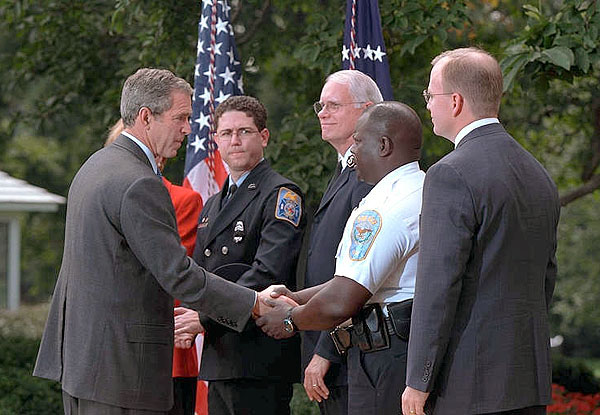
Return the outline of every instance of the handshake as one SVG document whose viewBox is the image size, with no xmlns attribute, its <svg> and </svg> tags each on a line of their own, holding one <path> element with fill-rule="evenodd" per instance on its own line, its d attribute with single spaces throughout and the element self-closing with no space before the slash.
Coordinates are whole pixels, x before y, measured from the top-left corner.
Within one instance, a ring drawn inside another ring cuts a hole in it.
<svg viewBox="0 0 600 415">
<path fill-rule="evenodd" d="M 273 312 L 278 308 L 287 306 L 287 310 L 292 307 L 298 306 L 299 304 L 293 292 L 292 292 L 283 285 L 271 285 L 271 286 L 262 291 L 257 293 L 257 300 L 252 312 L 252 318 L 257 319 Z"/>
<path fill-rule="evenodd" d="M 299 305 L 300 301 L 294 292 L 291 291 L 283 285 L 273 285 L 257 293 L 257 299 L 254 307 L 252 311 L 252 317 L 256 320 L 256 324 L 268 335 L 277 339 L 288 338 L 295 334 L 295 330 L 289 331 L 285 329 L 284 322 L 290 309 Z M 174 308 L 175 338 L 175 347 L 186 349 L 191 347 L 197 334 L 203 333 L 205 329 L 201 323 L 197 311 L 181 307 Z"/>
</svg>

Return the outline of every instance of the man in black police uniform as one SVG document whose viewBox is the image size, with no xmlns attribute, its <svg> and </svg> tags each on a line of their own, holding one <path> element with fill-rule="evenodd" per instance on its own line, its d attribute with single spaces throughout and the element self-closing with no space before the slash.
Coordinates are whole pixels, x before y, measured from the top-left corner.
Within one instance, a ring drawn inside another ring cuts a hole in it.
<svg viewBox="0 0 600 415">
<path fill-rule="evenodd" d="M 196 243 L 193 258 L 202 266 L 218 275 L 249 288 L 261 290 L 275 283 L 295 286 L 295 269 L 301 245 L 304 224 L 302 194 L 297 185 L 274 171 L 263 156 L 270 135 L 266 126 L 267 114 L 264 106 L 256 98 L 245 96 L 234 96 L 221 103 L 216 111 L 216 140 L 223 158 L 231 172 L 221 191 L 208 200 L 200 215 Z M 208 406 L 210 415 L 259 414 L 290 414 L 289 403 L 292 396 L 292 383 L 299 381 L 299 337 L 281 341 L 268 338 L 251 320 L 242 333 L 236 333 L 200 315 L 200 325 L 190 323 L 190 318 L 199 316 L 193 312 L 176 317 L 176 336 L 206 330 L 199 379 L 209 380 Z"/>
<path fill-rule="evenodd" d="M 351 70 L 342 70 L 329 75 L 322 90 L 319 102 L 313 104 L 321 125 L 322 138 L 334 147 L 338 154 L 338 165 L 316 211 L 310 235 L 310 241 L 306 265 L 305 286 L 310 287 L 322 284 L 332 278 L 334 273 L 336 251 L 344 229 L 345 224 L 352 210 L 369 191 L 373 187 L 365 182 L 358 181 L 350 148 L 353 143 L 352 135 L 359 117 L 370 104 L 381 102 L 383 98 L 375 82 L 368 76 L 359 71 Z M 342 415 L 347 413 L 347 374 L 346 359 L 337 352 L 327 331 L 308 331 L 304 334 L 302 359 L 304 370 L 304 386 L 309 399 L 318 401 L 321 415 Z"/>
</svg>

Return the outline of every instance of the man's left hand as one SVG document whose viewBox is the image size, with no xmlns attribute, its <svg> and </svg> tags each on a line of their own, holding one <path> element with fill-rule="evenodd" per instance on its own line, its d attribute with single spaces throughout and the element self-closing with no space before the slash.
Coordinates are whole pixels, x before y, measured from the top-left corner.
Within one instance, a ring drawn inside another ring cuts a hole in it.
<svg viewBox="0 0 600 415">
<path fill-rule="evenodd" d="M 271 307 L 269 311 L 256 320 L 256 324 L 268 335 L 276 339 L 282 339 L 292 337 L 296 332 L 287 332 L 284 328 L 283 320 L 287 317 L 288 311 L 292 308 L 289 303 L 290 299 L 285 300 L 281 298 L 273 299 L 268 298 L 264 300 L 267 306 Z"/>
<path fill-rule="evenodd" d="M 405 390 L 402 395 L 402 411 L 403 415 L 425 415 L 424 409 L 425 403 L 430 393 L 420 391 L 410 387 L 406 386 Z"/>
<path fill-rule="evenodd" d="M 313 357 L 305 370 L 304 384 L 303 385 L 308 396 L 311 401 L 315 400 L 319 402 L 329 397 L 329 390 L 324 382 L 324 378 L 330 367 L 331 363 L 330 361 L 314 353 Z"/>
</svg>

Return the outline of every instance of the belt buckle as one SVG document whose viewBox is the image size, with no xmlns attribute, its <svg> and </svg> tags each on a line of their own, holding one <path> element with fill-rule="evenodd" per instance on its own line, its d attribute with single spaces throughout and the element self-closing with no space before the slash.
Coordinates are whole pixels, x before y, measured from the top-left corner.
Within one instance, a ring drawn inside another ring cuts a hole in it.
<svg viewBox="0 0 600 415">
<path fill-rule="evenodd" d="M 352 325 L 343 327 L 338 326 L 333 330 L 329 333 L 337 350 L 339 354 L 343 356 L 352 345 L 351 334 Z"/>
</svg>

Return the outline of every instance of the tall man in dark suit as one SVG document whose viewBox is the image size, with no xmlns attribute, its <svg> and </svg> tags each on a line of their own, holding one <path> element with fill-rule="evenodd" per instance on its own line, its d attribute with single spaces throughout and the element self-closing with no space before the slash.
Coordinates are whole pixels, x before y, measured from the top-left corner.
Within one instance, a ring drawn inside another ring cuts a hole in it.
<svg viewBox="0 0 600 415">
<path fill-rule="evenodd" d="M 329 75 L 321 93 L 320 100 L 313 105 L 320 122 L 323 140 L 327 141 L 338 153 L 338 165 L 315 213 L 310 235 L 310 240 L 306 263 L 305 286 L 310 287 L 319 285 L 333 278 L 335 265 L 335 254 L 344 229 L 345 224 L 352 211 L 373 186 L 357 180 L 354 159 L 350 149 L 353 142 L 353 134 L 358 118 L 370 104 L 381 102 L 383 98 L 375 82 L 367 75 L 359 71 L 351 70 L 342 70 Z M 346 358 L 337 352 L 327 331 L 308 331 L 304 333 L 302 356 L 304 372 L 304 387 L 309 398 L 317 401 L 322 415 L 342 415 L 347 413 L 347 373 Z"/>
<path fill-rule="evenodd" d="M 545 405 L 551 401 L 551 377 L 548 312 L 556 277 L 556 231 L 559 218 L 559 204 L 556 186 L 545 169 L 506 132 L 497 119 L 502 92 L 502 72 L 495 58 L 480 49 L 468 48 L 446 52 L 434 59 L 428 88 L 423 93 L 432 118 L 435 133 L 453 142 L 456 149 L 430 168 L 425 180 L 420 232 L 420 251 L 408 355 L 407 383 L 402 406 L 404 414 L 546 414 Z"/>
<path fill-rule="evenodd" d="M 230 174 L 221 191 L 208 200 L 200 215 L 194 257 L 197 263 L 216 274 L 245 287 L 261 290 L 272 284 L 283 284 L 295 286 L 295 272 L 305 223 L 301 191 L 295 183 L 275 172 L 264 158 L 263 152 L 270 138 L 265 107 L 255 98 L 247 96 L 232 96 L 219 105 L 215 114 L 216 140 L 223 159 L 229 168 Z M 292 384 L 299 380 L 300 358 L 299 336 L 280 342 L 268 337 L 251 320 L 240 334 L 211 322 L 201 312 L 200 323 L 206 330 L 199 378 L 209 381 L 208 406 L 210 415 L 236 415 L 240 414 L 283 415 L 290 413 L 289 403 L 292 396 Z M 176 318 L 176 334 L 194 331 L 188 317 L 183 315 Z M 188 320 L 181 326 L 178 320 Z"/>
<path fill-rule="evenodd" d="M 65 414 L 138 414 L 164 414 L 173 404 L 171 372 L 173 340 L 173 296 L 235 330 L 242 330 L 248 321 L 256 301 L 255 292 L 206 272 L 188 257 L 177 232 L 175 215 L 169 195 L 158 174 L 155 157 L 172 158 L 190 130 L 188 119 L 191 113 L 191 86 L 167 70 L 141 69 L 126 80 L 122 91 L 121 112 L 126 129 L 112 145 L 93 154 L 78 171 L 69 189 L 63 261 L 33 375 L 61 381 Z"/>
</svg>

